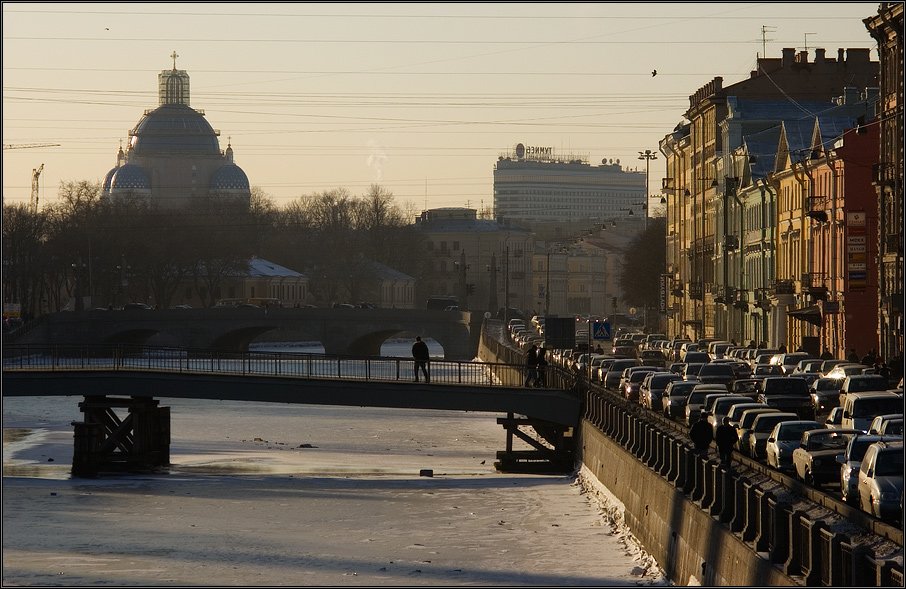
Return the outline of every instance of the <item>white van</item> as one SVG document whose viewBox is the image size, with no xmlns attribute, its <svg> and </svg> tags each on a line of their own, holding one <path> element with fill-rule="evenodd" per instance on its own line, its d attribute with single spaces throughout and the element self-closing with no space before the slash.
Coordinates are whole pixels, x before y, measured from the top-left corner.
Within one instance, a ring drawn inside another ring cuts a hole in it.
<svg viewBox="0 0 906 589">
<path fill-rule="evenodd" d="M 899 413 L 903 411 L 903 397 L 897 393 L 889 392 L 871 391 L 873 392 L 857 392 L 847 394 L 842 404 L 843 414 L 841 429 L 855 429 L 866 431 L 875 416 L 893 413 Z"/>
</svg>

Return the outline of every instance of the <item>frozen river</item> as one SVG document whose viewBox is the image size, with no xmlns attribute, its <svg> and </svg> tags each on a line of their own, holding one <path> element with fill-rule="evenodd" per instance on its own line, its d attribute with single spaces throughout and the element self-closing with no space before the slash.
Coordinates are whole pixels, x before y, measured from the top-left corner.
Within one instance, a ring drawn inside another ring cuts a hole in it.
<svg viewBox="0 0 906 589">
<path fill-rule="evenodd" d="M 505 433 L 492 414 L 458 412 L 161 399 L 171 410 L 171 468 L 164 474 L 103 476 L 95 479 L 71 479 L 68 474 L 72 453 L 72 421 L 80 419 L 76 398 L 4 398 L 3 585 L 352 585 L 613 586 L 666 584 L 660 571 L 620 523 L 620 505 L 603 489 L 579 477 L 497 473 L 493 467 L 496 451 L 504 448 Z M 406 356 L 411 342 L 395 342 L 382 354 Z"/>
</svg>

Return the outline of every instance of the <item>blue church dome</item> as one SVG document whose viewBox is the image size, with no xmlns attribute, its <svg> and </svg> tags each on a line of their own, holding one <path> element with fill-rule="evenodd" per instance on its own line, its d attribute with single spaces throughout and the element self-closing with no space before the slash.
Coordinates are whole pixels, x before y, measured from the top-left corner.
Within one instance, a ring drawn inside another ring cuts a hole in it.
<svg viewBox="0 0 906 589">
<path fill-rule="evenodd" d="M 106 175 L 103 182 L 102 189 L 102 194 L 109 194 L 113 177 L 120 167 L 117 167 L 110 170 Z"/>
<path fill-rule="evenodd" d="M 235 190 L 239 190 L 250 191 L 250 186 L 249 181 L 246 174 L 238 165 L 232 164 L 226 164 L 218 169 L 211 178 L 210 187 L 210 191 Z"/>
<path fill-rule="evenodd" d="M 147 174 L 143 168 L 134 164 L 126 164 L 113 170 L 113 174 L 110 181 L 110 191 L 125 190 L 151 190 L 151 184 Z"/>
</svg>

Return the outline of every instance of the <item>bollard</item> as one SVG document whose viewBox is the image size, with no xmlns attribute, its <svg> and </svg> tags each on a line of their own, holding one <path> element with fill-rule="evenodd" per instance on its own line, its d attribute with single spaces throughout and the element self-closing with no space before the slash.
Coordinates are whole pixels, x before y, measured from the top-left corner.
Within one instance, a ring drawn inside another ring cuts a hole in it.
<svg viewBox="0 0 906 589">
<path fill-rule="evenodd" d="M 666 432 L 659 432 L 659 458 L 656 464 L 656 469 L 660 475 L 666 478 L 670 470 L 672 439 Z"/>
<path fill-rule="evenodd" d="M 756 487 L 755 491 L 757 506 L 757 531 L 753 539 L 755 552 L 765 552 L 769 550 L 772 521 L 770 514 L 769 500 L 773 499 L 773 494 Z"/>
<path fill-rule="evenodd" d="M 717 512 L 718 520 L 722 523 L 728 524 L 734 516 L 738 501 L 736 497 L 736 477 L 726 466 L 721 464 L 718 468 L 718 472 L 720 476 L 720 482 L 719 489 L 722 497 L 721 504 L 721 509 Z"/>
<path fill-rule="evenodd" d="M 713 503 L 715 498 L 714 477 L 713 466 L 713 462 L 705 457 L 703 467 L 703 475 L 704 493 L 701 498 L 700 505 L 703 510 L 708 510 Z"/>
<path fill-rule="evenodd" d="M 807 585 L 812 586 L 822 584 L 822 580 L 827 577 L 828 561 L 830 554 L 830 538 L 826 537 L 827 525 L 824 521 L 819 520 L 815 521 L 805 518 L 805 536 L 803 544 L 803 549 L 800 554 L 801 562 L 801 570 Z"/>
<path fill-rule="evenodd" d="M 748 493 L 746 483 L 750 482 L 747 477 L 739 476 L 734 476 L 733 480 L 734 492 L 734 509 L 733 516 L 730 521 L 730 530 L 733 532 L 743 532 L 746 522 L 746 512 L 748 508 Z"/>
<path fill-rule="evenodd" d="M 695 486 L 696 458 L 692 449 L 684 444 L 682 444 L 680 453 L 681 471 L 680 479 L 677 484 L 682 487 L 683 492 L 691 497 L 694 492 Z"/>
<path fill-rule="evenodd" d="M 769 559 L 772 563 L 779 564 L 786 563 L 790 557 L 792 552 L 789 539 L 790 519 L 793 515 L 793 510 L 788 504 L 780 502 L 773 497 L 768 500 L 769 515 L 770 519 L 769 554 Z"/>
<path fill-rule="evenodd" d="M 788 537 L 788 556 L 785 560 L 782 569 L 788 575 L 800 575 L 803 571 L 803 561 L 805 556 L 806 550 L 804 543 L 808 539 L 807 524 L 807 517 L 804 511 L 796 510 L 791 512 L 787 523 Z"/>
<path fill-rule="evenodd" d="M 678 474 L 678 459 L 679 455 L 678 450 L 678 441 L 672 437 L 667 436 L 667 447 L 665 451 L 668 464 L 667 472 L 665 476 L 669 482 L 675 485 Z"/>
<path fill-rule="evenodd" d="M 694 479 L 693 490 L 690 499 L 696 502 L 700 502 L 705 494 L 705 461 L 699 453 L 695 452 L 692 458 L 694 466 Z"/>
</svg>

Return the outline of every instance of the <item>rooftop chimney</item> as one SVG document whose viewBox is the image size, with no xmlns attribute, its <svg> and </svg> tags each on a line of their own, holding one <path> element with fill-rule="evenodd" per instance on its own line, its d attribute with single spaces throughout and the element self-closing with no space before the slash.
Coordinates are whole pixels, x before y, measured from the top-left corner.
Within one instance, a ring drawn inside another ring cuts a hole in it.
<svg viewBox="0 0 906 589">
<path fill-rule="evenodd" d="M 792 64 L 795 58 L 795 48 L 782 48 L 782 67 L 786 68 Z"/>
<path fill-rule="evenodd" d="M 815 48 L 815 64 L 823 64 L 825 61 L 825 53 L 826 53 L 824 48 Z"/>
</svg>

